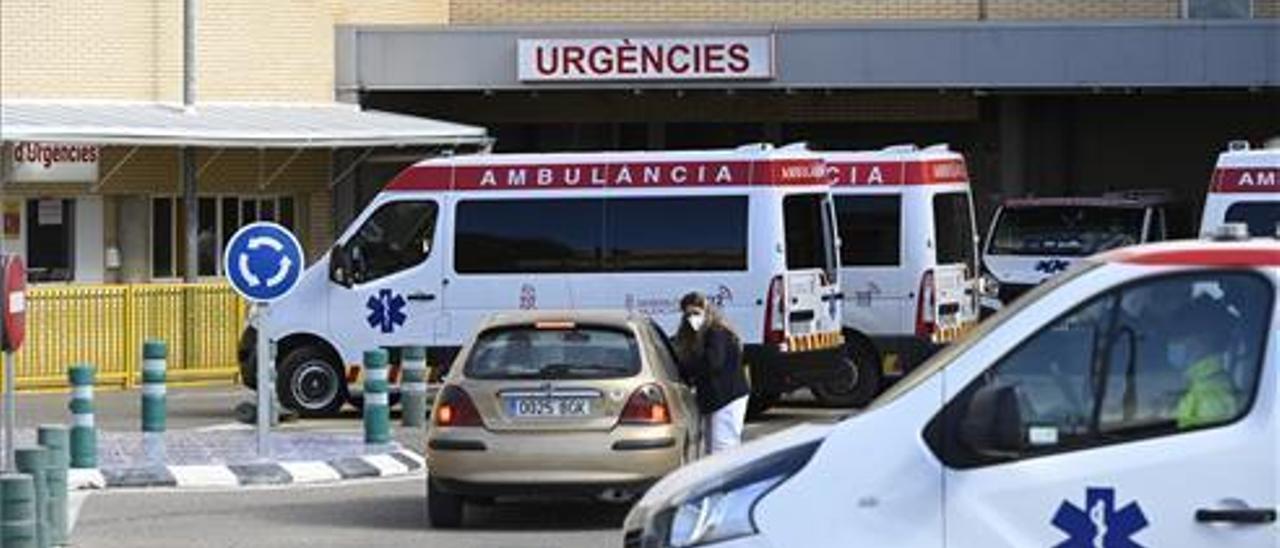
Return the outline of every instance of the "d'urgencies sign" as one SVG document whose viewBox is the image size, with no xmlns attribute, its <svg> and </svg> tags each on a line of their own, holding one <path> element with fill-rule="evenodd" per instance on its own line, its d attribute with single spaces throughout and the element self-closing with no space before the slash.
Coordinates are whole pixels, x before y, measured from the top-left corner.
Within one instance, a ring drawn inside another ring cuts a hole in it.
<svg viewBox="0 0 1280 548">
<path fill-rule="evenodd" d="M 774 77 L 772 42 L 771 36 L 712 36 L 708 37 L 617 38 L 611 39 L 522 39 L 518 41 L 518 79 L 531 82 L 550 81 L 723 80 L 767 79 Z"/>
</svg>

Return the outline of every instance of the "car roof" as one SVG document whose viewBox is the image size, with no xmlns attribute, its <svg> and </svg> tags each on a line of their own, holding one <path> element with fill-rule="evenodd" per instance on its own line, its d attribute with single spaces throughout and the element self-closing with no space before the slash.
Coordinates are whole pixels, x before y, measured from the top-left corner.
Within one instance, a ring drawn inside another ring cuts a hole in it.
<svg viewBox="0 0 1280 548">
<path fill-rule="evenodd" d="M 482 325 L 482 329 L 488 329 L 545 322 L 571 322 L 598 325 L 621 328 L 626 328 L 649 321 L 646 316 L 622 310 L 523 310 L 494 313 L 486 318 Z"/>
<path fill-rule="evenodd" d="M 1255 238 L 1247 240 L 1226 242 L 1206 240 L 1183 240 L 1133 246 L 1116 249 L 1096 256 L 1094 260 L 1103 262 L 1161 266 L 1249 267 L 1280 267 L 1280 239 Z"/>
</svg>

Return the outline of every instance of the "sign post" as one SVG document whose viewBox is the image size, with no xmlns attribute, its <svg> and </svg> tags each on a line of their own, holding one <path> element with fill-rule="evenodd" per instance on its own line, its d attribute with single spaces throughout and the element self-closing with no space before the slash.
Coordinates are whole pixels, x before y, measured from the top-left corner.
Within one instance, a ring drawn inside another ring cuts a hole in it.
<svg viewBox="0 0 1280 548">
<path fill-rule="evenodd" d="M 19 349 L 24 341 L 25 331 L 26 304 L 25 295 L 26 273 L 24 263 L 18 255 L 0 255 L 0 350 L 3 354 L 4 381 L 3 422 L 3 451 L 0 469 L 7 472 L 14 470 L 14 453 L 16 422 L 16 407 L 15 398 L 16 374 L 12 353 Z"/>
<path fill-rule="evenodd" d="M 239 229 L 228 242 L 223 258 L 224 272 L 233 289 L 258 307 L 256 317 L 259 321 L 256 344 L 257 410 L 257 450 L 260 458 L 268 457 L 270 452 L 269 433 L 276 411 L 274 407 L 275 381 L 275 362 L 274 341 L 264 328 L 262 320 L 268 316 L 270 303 L 287 295 L 298 283 L 304 263 L 301 246 L 295 236 L 287 229 L 273 222 L 254 222 Z"/>
</svg>

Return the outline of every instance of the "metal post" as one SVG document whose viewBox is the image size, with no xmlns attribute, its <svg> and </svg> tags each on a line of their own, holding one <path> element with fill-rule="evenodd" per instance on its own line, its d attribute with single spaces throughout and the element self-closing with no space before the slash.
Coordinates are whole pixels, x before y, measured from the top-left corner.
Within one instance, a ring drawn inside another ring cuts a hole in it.
<svg viewBox="0 0 1280 548">
<path fill-rule="evenodd" d="M 418 346 L 404 347 L 401 356 L 402 361 L 401 396 L 403 425 L 409 427 L 420 427 L 424 423 L 426 411 L 427 369 L 425 348 Z"/>
<path fill-rule="evenodd" d="M 147 340 L 143 345 L 142 388 L 142 404 L 141 423 L 143 434 L 144 450 L 151 464 L 163 463 L 164 459 L 164 435 L 166 428 L 166 365 L 167 347 L 163 341 L 155 340 Z"/>
<path fill-rule="evenodd" d="M 388 355 L 385 349 L 364 351 L 363 363 L 365 368 L 363 418 L 365 443 L 369 445 L 389 444 L 390 438 L 388 383 Z"/>
<path fill-rule="evenodd" d="M 93 468 L 97 467 L 96 450 L 96 431 L 93 407 L 93 395 L 95 376 L 94 366 L 87 364 L 80 364 L 69 368 L 68 374 L 72 389 L 72 397 L 69 406 L 72 416 L 72 428 L 70 434 L 70 466 L 74 468 Z"/>
<path fill-rule="evenodd" d="M 36 546 L 43 548 L 49 546 L 49 526 L 47 469 L 48 463 L 45 449 L 36 447 L 18 449 L 15 453 L 15 462 L 19 472 L 30 475 L 34 484 L 35 506 L 34 510 Z"/>
<path fill-rule="evenodd" d="M 69 433 L 66 427 L 61 425 L 43 425 L 38 428 L 37 440 L 40 446 L 46 449 L 46 476 L 49 493 L 48 504 L 49 541 L 51 545 L 64 546 L 69 544 L 68 499 Z"/>
<path fill-rule="evenodd" d="M 274 343 L 265 333 L 263 329 L 258 329 L 256 345 L 257 354 L 256 361 L 258 365 L 256 373 L 257 379 L 257 419 L 256 423 L 257 449 L 259 458 L 269 458 L 271 454 L 270 439 L 270 429 L 275 411 L 273 406 L 275 390 L 275 362 Z M 266 319 L 270 311 L 268 304 L 261 302 L 259 312 L 260 326 L 266 325 Z"/>
<path fill-rule="evenodd" d="M 180 171 L 182 180 L 183 200 L 185 214 L 184 235 L 186 246 L 184 257 L 184 282 L 195 282 L 198 277 L 198 221 L 197 170 L 194 147 L 180 147 Z M 188 110 L 192 109 L 196 99 L 196 67 L 195 46 L 196 0 L 183 0 L 183 104 Z"/>
<path fill-rule="evenodd" d="M 15 548 L 36 548 L 36 489 L 33 477 L 27 474 L 0 474 L 0 545 Z"/>
<path fill-rule="evenodd" d="M 3 351 L 4 384 L 3 421 L 4 438 L 3 457 L 3 471 L 10 472 L 15 469 L 14 456 L 16 421 L 15 387 L 16 383 L 16 373 L 11 353 Z"/>
</svg>

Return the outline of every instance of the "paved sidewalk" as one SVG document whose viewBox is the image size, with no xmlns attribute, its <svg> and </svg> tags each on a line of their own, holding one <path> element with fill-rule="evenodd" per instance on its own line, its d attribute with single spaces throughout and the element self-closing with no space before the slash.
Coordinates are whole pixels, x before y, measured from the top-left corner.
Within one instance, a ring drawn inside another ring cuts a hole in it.
<svg viewBox="0 0 1280 548">
<path fill-rule="evenodd" d="M 139 430 L 140 393 L 136 391 L 101 391 L 95 395 L 99 469 L 73 473 L 73 484 L 81 488 L 124 487 L 227 487 L 270 484 L 306 483 L 423 473 L 421 451 L 426 429 L 392 427 L 397 441 L 377 446 L 365 445 L 359 412 L 349 409 L 339 418 L 289 421 L 272 430 L 270 458 L 259 458 L 254 427 L 236 422 L 235 407 L 248 397 L 248 392 L 230 387 L 172 388 L 168 396 L 168 431 L 161 435 L 146 436 Z M 34 444 L 37 424 L 68 424 L 67 394 L 19 394 L 17 446 Z"/>
</svg>

